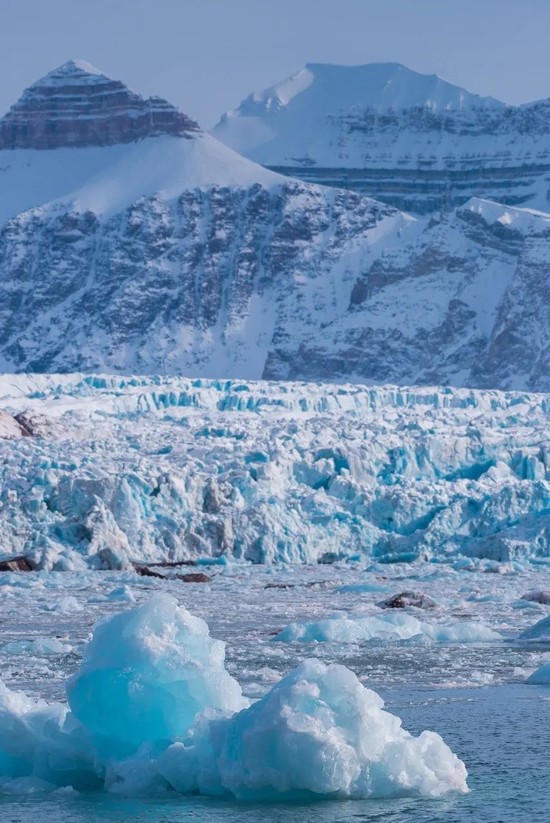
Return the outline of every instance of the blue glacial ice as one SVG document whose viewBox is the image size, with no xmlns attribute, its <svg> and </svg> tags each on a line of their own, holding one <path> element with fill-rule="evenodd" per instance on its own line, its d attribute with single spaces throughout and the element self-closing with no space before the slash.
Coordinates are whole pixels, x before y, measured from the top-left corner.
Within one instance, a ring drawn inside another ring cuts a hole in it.
<svg viewBox="0 0 550 823">
<path fill-rule="evenodd" d="M 545 643 L 550 643 L 550 616 L 549 616 L 542 619 L 526 630 L 521 633 L 520 639 L 530 641 Z"/>
<path fill-rule="evenodd" d="M 80 790 L 102 787 L 127 794 L 165 791 L 197 791 L 209 795 L 229 795 L 246 801 L 320 797 L 357 798 L 415 795 L 438 797 L 450 791 L 467 792 L 466 768 L 437 734 L 425 731 L 417 738 L 402 729 L 400 719 L 384 710 L 382 698 L 362 684 L 347 667 L 307 660 L 276 684 L 262 699 L 250 705 L 224 666 L 224 643 L 210 638 L 206 624 L 186 611 L 170 595 L 158 595 L 143 605 L 112 618 L 97 629 L 88 647 L 81 670 L 67 683 L 69 706 L 32 699 L 0 684 L 0 792 L 28 794 L 70 787 Z"/>
<path fill-rule="evenodd" d="M 0 440 L 0 541 L 3 556 L 27 555 L 41 570 L 128 568 L 132 560 L 157 561 L 221 557 L 260 563 L 313 563 L 325 557 L 389 562 L 425 559 L 437 562 L 460 558 L 467 563 L 545 563 L 550 555 L 550 453 L 547 434 L 550 403 L 546 395 L 437 388 L 402 388 L 150 378 L 19 375 L 0 379 L 0 395 L 4 408 L 42 416 L 41 437 Z"/>
<path fill-rule="evenodd" d="M 483 624 L 466 620 L 441 623 L 429 623 L 421 621 L 412 615 L 404 613 L 382 613 L 365 616 L 343 615 L 338 614 L 312 622 L 291 623 L 275 636 L 275 640 L 283 642 L 300 642 L 304 643 L 321 642 L 348 643 L 372 641 L 426 640 L 449 643 L 473 643 L 502 641 L 501 635 Z"/>
<path fill-rule="evenodd" d="M 239 684 L 227 671 L 224 664 L 225 646 L 223 642 L 210 637 L 207 623 L 179 606 L 171 596 L 156 595 L 146 606 L 118 614 L 97 628 L 92 639 L 85 648 L 82 665 L 78 673 L 67 682 L 68 703 L 74 715 L 89 731 L 95 744 L 112 754 L 129 754 L 145 743 L 157 744 L 163 741 L 183 738 L 192 730 L 196 716 L 207 709 L 211 712 L 234 713 L 246 705 Z"/>
<path fill-rule="evenodd" d="M 550 663 L 545 663 L 528 677 L 526 682 L 531 685 L 545 685 L 550 686 Z"/>
</svg>

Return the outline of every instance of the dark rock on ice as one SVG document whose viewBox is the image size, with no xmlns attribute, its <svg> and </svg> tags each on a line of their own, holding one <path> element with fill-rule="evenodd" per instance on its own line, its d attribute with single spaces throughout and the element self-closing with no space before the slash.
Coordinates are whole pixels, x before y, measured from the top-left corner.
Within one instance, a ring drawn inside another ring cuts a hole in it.
<svg viewBox="0 0 550 823">
<path fill-rule="evenodd" d="M 199 572 L 194 573 L 180 574 L 175 575 L 176 579 L 177 579 L 186 583 L 207 583 L 211 582 L 211 577 L 203 573 Z"/>
<path fill-rule="evenodd" d="M 29 572 L 34 570 L 34 568 L 30 561 L 24 556 L 19 556 L 0 561 L 0 572 Z"/>
<path fill-rule="evenodd" d="M 538 603 L 544 605 L 550 605 L 550 590 L 534 590 L 522 595 L 521 599 L 526 601 Z"/>
<path fill-rule="evenodd" d="M 437 603 L 431 598 L 423 593 L 410 591 L 404 591 L 379 603 L 379 608 L 392 609 L 398 609 L 412 607 L 423 609 L 431 609 L 437 607 Z"/>
</svg>

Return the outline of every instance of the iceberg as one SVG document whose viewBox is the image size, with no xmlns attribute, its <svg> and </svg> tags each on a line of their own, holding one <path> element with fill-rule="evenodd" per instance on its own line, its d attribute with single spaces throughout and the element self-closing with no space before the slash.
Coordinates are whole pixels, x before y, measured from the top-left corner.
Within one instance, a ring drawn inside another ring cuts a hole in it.
<svg viewBox="0 0 550 823">
<path fill-rule="evenodd" d="M 170 595 L 157 595 L 145 604 L 110 618 L 97 629 L 86 649 L 81 670 L 67 682 L 68 706 L 37 701 L 0 684 L 0 792 L 34 793 L 69 787 L 79 790 L 98 787 L 125 794 L 170 791 L 232 796 L 239 800 L 267 801 L 297 799 L 390 797 L 408 795 L 438 797 L 451 791 L 468 792 L 466 767 L 435 732 L 425 731 L 416 738 L 402 728 L 400 719 L 384 710 L 383 700 L 345 667 L 307 659 L 252 705 L 243 697 L 239 684 L 224 667 L 224 643 L 210 637 L 207 624 L 180 606 Z"/>
<path fill-rule="evenodd" d="M 550 643 L 550 615 L 539 621 L 520 635 L 521 640 L 533 641 L 545 643 Z"/>
<path fill-rule="evenodd" d="M 96 744 L 110 754 L 125 755 L 134 751 L 143 743 L 156 743 L 184 738 L 191 730 L 198 715 L 207 709 L 211 712 L 234 713 L 246 705 L 239 684 L 227 671 L 224 664 L 225 644 L 210 637 L 207 624 L 178 605 L 176 598 L 163 594 L 155 596 L 144 606 L 118 614 L 97 628 L 92 639 L 85 649 L 81 669 L 67 683 L 68 703 L 74 715 L 90 733 Z"/>
</svg>

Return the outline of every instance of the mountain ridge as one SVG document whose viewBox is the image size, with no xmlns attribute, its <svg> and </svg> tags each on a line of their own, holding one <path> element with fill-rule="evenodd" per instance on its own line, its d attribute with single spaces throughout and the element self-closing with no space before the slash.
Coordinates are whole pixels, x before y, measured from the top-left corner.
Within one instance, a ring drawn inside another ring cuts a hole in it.
<svg viewBox="0 0 550 823">
<path fill-rule="evenodd" d="M 402 209 L 423 215 L 462 205 L 473 195 L 512 204 L 548 210 L 550 182 L 550 99 L 514 107 L 492 98 L 475 95 L 434 75 L 423 75 L 399 64 L 368 64 L 364 66 L 334 66 L 310 63 L 286 81 L 247 97 L 236 110 L 224 114 L 211 133 L 229 146 L 271 169 L 311 182 L 353 188 Z M 293 90 L 279 95 L 278 89 Z"/>
<path fill-rule="evenodd" d="M 546 255 L 550 238 L 547 215 L 477 200 L 429 219 L 417 219 L 350 189 L 327 188 L 277 174 L 239 155 L 198 128 L 179 135 L 161 133 L 112 145 L 0 150 L 0 368 L 5 371 L 66 372 L 79 370 L 247 379 L 346 381 L 550 390 L 549 307 Z M 78 65 L 72 73 L 78 89 L 112 82 Z"/>
</svg>

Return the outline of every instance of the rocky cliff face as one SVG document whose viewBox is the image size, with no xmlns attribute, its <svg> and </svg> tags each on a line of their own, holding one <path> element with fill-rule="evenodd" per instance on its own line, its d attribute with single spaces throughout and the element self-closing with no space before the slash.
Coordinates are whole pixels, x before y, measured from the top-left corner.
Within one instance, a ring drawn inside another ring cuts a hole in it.
<svg viewBox="0 0 550 823">
<path fill-rule="evenodd" d="M 274 339 L 293 339 L 319 327 L 322 319 L 329 320 L 348 303 L 358 266 L 366 266 L 374 259 L 369 236 L 382 226 L 389 233 L 406 221 L 400 214 L 354 194 L 287 181 L 270 189 L 258 184 L 247 187 L 215 186 L 184 191 L 172 201 L 158 195 L 144 196 L 119 213 L 103 221 L 94 211 L 55 206 L 31 210 L 8 221 L 0 232 L 0 351 L 7 370 L 56 371 L 98 369 L 222 376 L 261 376 Z"/>
<path fill-rule="evenodd" d="M 526 205 L 548 209 L 550 184 L 550 102 L 546 100 L 514 108 L 491 98 L 481 98 L 433 76 L 422 75 L 396 64 L 377 64 L 355 67 L 316 65 L 306 66 L 289 80 L 246 99 L 237 110 L 225 114 L 212 132 L 216 137 L 253 160 L 282 173 L 296 175 L 305 181 L 352 188 L 414 213 L 427 214 L 463 205 L 472 195 L 514 205 Z"/>
<path fill-rule="evenodd" d="M 66 147 L 106 146 L 159 135 L 174 135 L 183 136 L 198 131 L 198 125 L 159 97 L 145 99 L 130 90 L 121 81 L 111 80 L 86 62 L 70 60 L 29 87 L 13 107 L 0 121 L 0 149 L 52 149 Z"/>
<path fill-rule="evenodd" d="M 390 382 L 424 385 L 443 384 L 550 391 L 550 265 L 547 257 L 550 241 L 550 217 L 474 200 L 441 220 L 432 221 L 412 239 L 382 253 L 355 281 L 347 310 L 314 336 L 304 337 L 299 344 L 274 346 L 263 376 L 280 378 L 343 379 L 351 377 L 372 383 Z"/>
<path fill-rule="evenodd" d="M 134 140 L 134 130 L 119 132 L 118 108 L 106 119 L 105 134 L 119 134 L 114 145 L 51 148 L 21 148 L 0 150 L 0 368 L 4 371 L 67 372 L 75 369 L 216 377 L 369 381 L 550 390 L 548 334 L 550 327 L 547 255 L 550 238 L 549 216 L 475 200 L 437 220 L 415 219 L 353 191 L 326 188 L 283 177 L 246 160 L 196 128 Z M 112 82 L 71 63 L 48 77 L 53 89 L 65 89 L 67 72 L 77 74 L 79 88 Z M 27 107 L 28 122 L 41 121 L 41 104 Z"/>
</svg>

